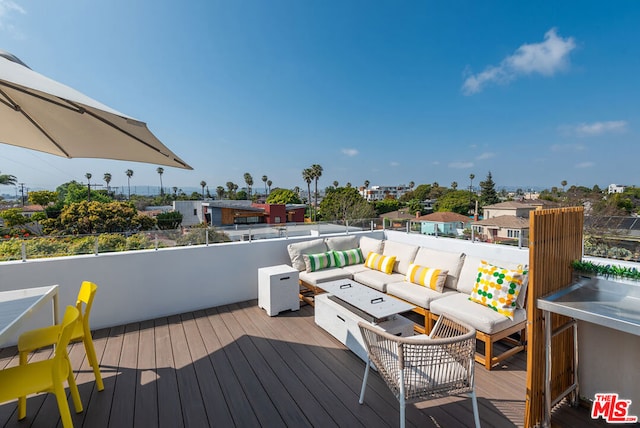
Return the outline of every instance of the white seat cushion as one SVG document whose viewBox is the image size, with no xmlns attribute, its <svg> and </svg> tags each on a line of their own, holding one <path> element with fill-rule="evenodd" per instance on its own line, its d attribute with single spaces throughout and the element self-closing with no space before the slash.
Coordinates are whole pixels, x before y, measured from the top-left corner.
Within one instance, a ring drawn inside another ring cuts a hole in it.
<svg viewBox="0 0 640 428">
<path fill-rule="evenodd" d="M 382 255 L 387 256 L 396 256 L 396 262 L 393 271 L 401 274 L 406 275 L 409 265 L 414 262 L 414 260 L 419 248 L 418 246 L 390 241 L 385 241 Z M 433 268 L 437 266 L 429 266 Z"/>
<path fill-rule="evenodd" d="M 315 285 L 319 285 L 319 283 L 336 280 L 345 279 L 352 279 L 352 274 L 342 268 L 330 268 L 312 272 L 308 272 L 304 271 L 299 273 L 299 279 L 308 284 Z"/>
<path fill-rule="evenodd" d="M 439 251 L 430 248 L 420 247 L 416 255 L 413 263 L 423 266 L 448 271 L 445 287 L 455 289 L 465 258 L 465 253 L 454 253 Z"/>
<path fill-rule="evenodd" d="M 396 273 L 388 274 L 379 271 L 368 269 L 364 271 L 356 273 L 352 276 L 355 281 L 375 289 L 382 292 L 386 292 L 387 284 L 395 282 L 399 282 L 404 280 L 404 275 Z"/>
<path fill-rule="evenodd" d="M 429 308 L 432 313 L 439 315 L 444 313 L 469 324 L 477 330 L 487 334 L 494 334 L 527 320 L 525 309 L 516 309 L 512 320 L 487 307 L 469 300 L 469 295 L 462 293 L 454 293 L 443 298 L 432 301 Z"/>
<path fill-rule="evenodd" d="M 405 281 L 400 282 L 390 283 L 387 286 L 386 292 L 391 295 L 402 299 L 422 308 L 429 309 L 432 301 L 452 294 L 456 294 L 458 292 L 444 287 L 443 292 L 438 292 L 426 287 Z"/>
<path fill-rule="evenodd" d="M 314 240 L 301 242 L 290 244 L 287 247 L 293 268 L 302 271 L 306 270 L 306 266 L 303 258 L 303 254 L 314 254 L 326 252 L 328 250 L 324 239 L 316 239 Z"/>
<path fill-rule="evenodd" d="M 365 266 L 364 263 L 360 264 L 344 266 L 341 268 L 353 274 L 364 271 L 368 270 L 370 269 Z"/>
</svg>

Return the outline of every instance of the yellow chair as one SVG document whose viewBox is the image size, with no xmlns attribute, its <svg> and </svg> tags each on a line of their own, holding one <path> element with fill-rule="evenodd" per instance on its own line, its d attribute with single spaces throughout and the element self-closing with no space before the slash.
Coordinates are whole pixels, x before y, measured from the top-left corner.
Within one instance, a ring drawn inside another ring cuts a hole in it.
<svg viewBox="0 0 640 428">
<path fill-rule="evenodd" d="M 0 403 L 19 398 L 18 409 L 18 419 L 23 419 L 26 415 L 26 395 L 34 393 L 44 392 L 55 393 L 63 426 L 67 428 L 73 426 L 68 402 L 63 382 L 67 380 L 76 412 L 80 413 L 83 409 L 78 390 L 67 352 L 67 348 L 74 328 L 78 322 L 79 316 L 79 309 L 68 305 L 61 325 L 57 325 L 58 335 L 55 352 L 53 358 L 45 360 L 0 370 Z"/>
<path fill-rule="evenodd" d="M 94 283 L 87 281 L 83 281 L 76 302 L 76 307 L 81 313 L 79 321 L 75 326 L 71 338 L 71 342 L 82 340 L 85 348 L 86 354 L 95 376 L 98 391 L 104 390 L 103 382 L 92 339 L 89 322 L 90 314 L 94 298 L 98 287 Z M 24 333 L 19 337 L 18 346 L 20 364 L 26 364 L 29 353 L 37 349 L 55 344 L 58 339 L 56 326 L 50 326 Z"/>
</svg>

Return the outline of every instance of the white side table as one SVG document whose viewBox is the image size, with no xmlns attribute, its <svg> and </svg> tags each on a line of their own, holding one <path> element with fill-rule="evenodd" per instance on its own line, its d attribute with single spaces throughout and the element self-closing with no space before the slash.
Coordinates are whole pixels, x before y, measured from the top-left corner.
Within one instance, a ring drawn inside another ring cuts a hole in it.
<svg viewBox="0 0 640 428">
<path fill-rule="evenodd" d="M 289 310 L 296 311 L 300 308 L 299 293 L 299 272 L 290 266 L 286 265 L 277 265 L 258 269 L 258 306 L 264 309 L 269 316 L 273 316 L 284 310 Z"/>
</svg>

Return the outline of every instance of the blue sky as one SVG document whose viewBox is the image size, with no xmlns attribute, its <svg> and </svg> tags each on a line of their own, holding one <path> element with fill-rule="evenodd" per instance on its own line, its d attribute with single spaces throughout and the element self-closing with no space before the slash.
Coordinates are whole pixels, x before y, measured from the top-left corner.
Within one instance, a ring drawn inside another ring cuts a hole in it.
<svg viewBox="0 0 640 428">
<path fill-rule="evenodd" d="M 475 185 L 490 171 L 498 187 L 558 187 L 562 181 L 589 187 L 614 183 L 638 185 L 640 109 L 640 2 L 573 1 L 497 2 L 249 0 L 172 2 L 164 1 L 0 0 L 0 48 L 15 54 L 36 71 L 68 85 L 117 110 L 146 122 L 157 137 L 194 168 L 193 172 L 167 167 L 162 178 L 165 187 L 197 188 L 203 179 L 211 190 L 230 181 L 244 185 L 243 174 L 249 171 L 259 189 L 266 174 L 276 187 L 306 187 L 300 172 L 314 163 L 324 167 L 319 187 L 340 183 L 386 185 L 431 183 L 469 185 L 469 174 L 476 174 Z M 66 159 L 0 144 L 0 172 L 13 174 L 30 189 L 51 188 L 71 180 L 83 181 L 87 171 L 99 182 L 106 171 L 113 175 L 111 186 L 126 186 L 125 169 L 133 169 L 132 186 L 159 185 L 156 165 L 106 160 Z"/>
</svg>

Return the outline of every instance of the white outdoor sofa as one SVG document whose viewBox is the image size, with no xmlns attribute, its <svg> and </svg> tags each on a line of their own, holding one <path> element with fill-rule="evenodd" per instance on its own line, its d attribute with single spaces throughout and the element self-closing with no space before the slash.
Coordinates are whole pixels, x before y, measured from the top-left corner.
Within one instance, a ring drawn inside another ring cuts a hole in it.
<svg viewBox="0 0 640 428">
<path fill-rule="evenodd" d="M 420 333 L 429 333 L 440 314 L 447 314 L 471 325 L 476 329 L 477 339 L 485 344 L 484 354 L 478 352 L 475 359 L 489 370 L 505 359 L 525 349 L 526 313 L 524 303 L 526 292 L 526 273 L 512 319 L 482 304 L 469 300 L 483 259 L 465 254 L 440 250 L 388 240 L 381 240 L 359 235 L 346 235 L 289 244 L 288 250 L 292 266 L 300 271 L 301 299 L 313 305 L 313 295 L 323 292 L 322 282 L 343 279 L 351 279 L 416 306 L 414 311 L 424 317 L 424 325 L 416 325 L 415 330 Z M 395 262 L 391 274 L 366 267 L 364 262 L 340 267 L 332 267 L 311 271 L 307 268 L 309 256 L 332 251 L 342 251 L 359 248 L 364 258 L 371 252 L 387 256 L 395 256 Z M 407 281 L 407 272 L 411 263 L 417 265 L 426 266 L 448 272 L 441 292 Z M 511 345 L 506 351 L 494 356 L 494 344 L 499 340 Z M 490 264 L 510 269 L 516 269 L 515 264 L 496 260 L 485 260 Z M 519 338 L 514 337 L 518 332 Z"/>
</svg>

